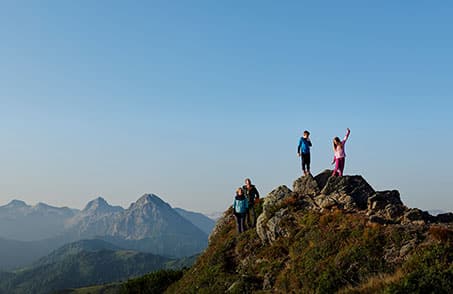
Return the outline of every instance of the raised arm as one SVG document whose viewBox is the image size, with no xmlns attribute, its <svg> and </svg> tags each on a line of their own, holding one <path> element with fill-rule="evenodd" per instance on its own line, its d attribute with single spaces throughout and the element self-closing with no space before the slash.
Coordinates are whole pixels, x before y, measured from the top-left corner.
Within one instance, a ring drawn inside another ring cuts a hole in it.
<svg viewBox="0 0 453 294">
<path fill-rule="evenodd" d="M 350 134 L 350 130 L 351 129 L 347 128 L 347 132 L 343 140 L 343 145 L 344 143 L 345 142 L 346 142 Z"/>
</svg>

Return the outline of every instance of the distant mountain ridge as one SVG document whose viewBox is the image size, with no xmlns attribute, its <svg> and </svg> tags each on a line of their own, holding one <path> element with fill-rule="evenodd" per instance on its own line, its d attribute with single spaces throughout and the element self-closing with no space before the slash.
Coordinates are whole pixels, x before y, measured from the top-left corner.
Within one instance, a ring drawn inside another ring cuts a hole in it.
<svg viewBox="0 0 453 294">
<path fill-rule="evenodd" d="M 11 269 L 18 266 L 22 266 L 67 243 L 83 239 L 102 239 L 121 247 L 165 256 L 178 257 L 190 256 L 201 252 L 207 245 L 208 234 L 205 227 L 198 228 L 197 224 L 186 218 L 155 194 L 145 194 L 126 209 L 108 204 L 101 196 L 87 203 L 83 210 L 76 210 L 65 207 L 61 208 L 53 207 L 43 203 L 31 206 L 20 200 L 14 200 L 6 205 L 0 207 L 0 250 L 0 258 L 3 254 L 5 258 L 0 260 L 0 269 Z M 19 256 L 18 260 L 8 256 Z"/>
<path fill-rule="evenodd" d="M 212 231 L 215 225 L 215 221 L 203 214 L 189 211 L 185 210 L 181 208 L 174 208 L 177 213 L 188 220 L 203 231 L 204 232 L 209 235 Z"/>
<path fill-rule="evenodd" d="M 73 217 L 77 214 L 78 210 L 72 209 L 65 207 L 60 208 L 41 203 L 31 206 L 20 200 L 13 200 L 4 206 L 0 206 L 0 237 L 10 239 L 21 241 L 31 241 L 49 238 L 62 233 L 65 231 L 65 221 Z"/>
<path fill-rule="evenodd" d="M 48 293 L 67 288 L 86 286 L 94 284 L 101 284 L 123 280 L 163 268 L 176 268 L 185 264 L 168 258 L 148 253 L 126 250 L 102 240 L 83 240 L 68 244 L 56 250 L 32 265 L 15 273 L 0 273 L 0 293 L 16 294 L 27 293 Z"/>
</svg>

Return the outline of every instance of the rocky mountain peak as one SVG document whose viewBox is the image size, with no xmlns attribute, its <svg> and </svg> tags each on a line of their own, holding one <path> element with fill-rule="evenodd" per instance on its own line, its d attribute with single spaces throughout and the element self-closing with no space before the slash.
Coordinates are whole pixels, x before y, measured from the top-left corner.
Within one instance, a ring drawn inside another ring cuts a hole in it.
<svg viewBox="0 0 453 294">
<path fill-rule="evenodd" d="M 24 201 L 20 200 L 17 200 L 15 199 L 13 200 L 6 205 L 6 207 L 13 208 L 17 208 L 28 207 L 28 206 Z"/>
<path fill-rule="evenodd" d="M 154 194 L 145 194 L 137 200 L 132 206 L 136 208 L 142 208 L 145 206 L 149 206 L 162 208 L 171 209 L 170 205 L 161 199 L 161 198 Z"/>
<path fill-rule="evenodd" d="M 121 207 L 113 206 L 110 205 L 104 198 L 100 197 L 97 198 L 89 202 L 88 203 L 83 210 L 83 212 L 88 212 L 88 211 L 92 212 L 107 213 L 112 212 L 116 212 L 123 209 Z"/>
</svg>

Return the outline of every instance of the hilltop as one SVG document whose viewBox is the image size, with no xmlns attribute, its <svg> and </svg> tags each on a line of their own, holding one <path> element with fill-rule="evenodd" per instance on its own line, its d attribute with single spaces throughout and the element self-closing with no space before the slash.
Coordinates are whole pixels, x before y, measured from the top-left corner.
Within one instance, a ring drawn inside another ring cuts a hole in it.
<svg viewBox="0 0 453 294">
<path fill-rule="evenodd" d="M 301 177 L 294 182 L 292 190 L 285 186 L 278 187 L 267 195 L 258 208 L 259 216 L 256 229 L 251 229 L 240 235 L 236 233 L 234 216 L 229 208 L 219 220 L 209 239 L 209 246 L 182 278 L 167 289 L 167 293 L 249 293 L 254 292 L 269 293 L 273 292 L 328 293 L 338 292 L 345 293 L 407 293 L 411 292 L 430 293 L 453 293 L 453 213 L 447 213 L 434 216 L 419 209 L 406 207 L 402 202 L 398 191 L 376 191 L 360 176 L 330 177 L 331 171 L 326 171 L 314 177 L 310 176 Z"/>
</svg>

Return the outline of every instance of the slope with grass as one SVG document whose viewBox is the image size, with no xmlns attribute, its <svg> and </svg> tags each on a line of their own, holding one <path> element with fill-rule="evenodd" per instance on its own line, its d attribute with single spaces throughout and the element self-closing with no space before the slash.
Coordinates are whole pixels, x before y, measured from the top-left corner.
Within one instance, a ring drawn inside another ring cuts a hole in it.
<svg viewBox="0 0 453 294">
<path fill-rule="evenodd" d="M 240 235 L 236 233 L 235 222 L 231 209 L 219 220 L 210 238 L 209 246 L 182 278 L 167 289 L 167 293 L 250 293 L 254 292 L 271 293 L 289 293 L 296 290 L 301 293 L 453 293 L 453 218 L 451 213 L 434 217 L 423 211 L 406 207 L 401 201 L 397 191 L 375 191 L 360 175 L 332 179 L 327 171 L 314 178 L 309 176 L 296 180 L 292 190 L 282 185 L 270 193 L 259 206 L 261 210 L 256 229 L 251 229 Z"/>
</svg>

